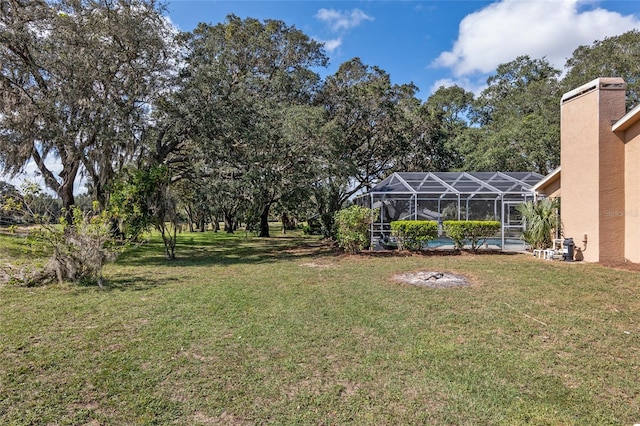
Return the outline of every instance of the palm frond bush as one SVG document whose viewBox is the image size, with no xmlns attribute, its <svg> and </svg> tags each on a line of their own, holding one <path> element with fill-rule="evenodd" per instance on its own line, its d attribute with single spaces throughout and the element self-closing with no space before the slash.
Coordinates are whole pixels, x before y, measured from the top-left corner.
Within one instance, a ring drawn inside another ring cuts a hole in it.
<svg viewBox="0 0 640 426">
<path fill-rule="evenodd" d="M 531 201 L 522 204 L 517 207 L 518 212 L 523 215 L 526 225 L 524 236 L 525 241 L 534 249 L 544 249 L 552 246 L 555 231 L 560 228 L 560 224 L 558 212 L 560 202 L 556 199 L 546 198 L 535 202 Z"/>
</svg>

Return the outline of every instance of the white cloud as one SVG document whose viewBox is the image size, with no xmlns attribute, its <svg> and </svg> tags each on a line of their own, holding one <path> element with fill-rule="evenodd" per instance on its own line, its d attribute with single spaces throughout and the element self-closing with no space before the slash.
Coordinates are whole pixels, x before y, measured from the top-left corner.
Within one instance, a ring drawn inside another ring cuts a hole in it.
<svg viewBox="0 0 640 426">
<path fill-rule="evenodd" d="M 354 9 L 350 11 L 341 11 L 333 9 L 325 9 L 323 8 L 318 11 L 315 16 L 317 19 L 327 24 L 332 31 L 337 32 L 347 30 L 359 26 L 364 21 L 374 21 L 373 17 L 369 16 L 360 9 Z"/>
<path fill-rule="evenodd" d="M 587 10 L 580 10 L 580 6 L 586 3 L 582 0 L 563 0 L 559 1 L 541 0 L 532 1 L 510 0 L 501 0 L 467 16 L 460 22 L 458 38 L 450 51 L 442 52 L 432 65 L 438 67 L 450 68 L 456 77 L 468 76 L 477 73 L 488 73 L 494 71 L 499 64 L 508 62 L 521 55 L 528 55 L 535 59 L 545 57 L 555 68 L 562 69 L 566 61 L 579 45 L 590 45 L 595 41 L 640 27 L 640 20 L 633 16 L 626 16 L 597 7 Z"/>
<path fill-rule="evenodd" d="M 475 94 L 475 95 L 479 95 L 484 88 L 486 88 L 486 82 L 483 78 L 474 80 L 464 77 L 462 77 L 457 79 L 445 78 L 437 80 L 436 82 L 432 84 L 429 90 L 429 95 L 433 94 L 441 87 L 445 87 L 458 86 L 466 90 Z"/>
<path fill-rule="evenodd" d="M 316 41 L 323 44 L 325 49 L 328 53 L 332 53 L 339 48 L 342 44 L 342 39 L 340 38 L 335 38 L 337 39 L 326 40 L 316 39 Z"/>
</svg>

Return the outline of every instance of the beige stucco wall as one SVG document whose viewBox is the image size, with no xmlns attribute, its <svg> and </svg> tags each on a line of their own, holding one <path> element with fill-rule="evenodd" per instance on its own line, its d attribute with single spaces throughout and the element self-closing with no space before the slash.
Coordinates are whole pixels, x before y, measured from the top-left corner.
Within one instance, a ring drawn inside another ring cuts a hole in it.
<svg viewBox="0 0 640 426">
<path fill-rule="evenodd" d="M 626 260 L 636 263 L 640 263 L 640 120 L 634 124 L 624 133 L 625 149 L 625 253 Z"/>
<path fill-rule="evenodd" d="M 559 198 L 561 194 L 561 171 L 559 166 L 543 179 L 531 188 L 536 192 L 538 198 Z"/>
<path fill-rule="evenodd" d="M 552 181 L 551 181 L 546 185 L 540 189 L 540 193 L 544 195 L 549 198 L 557 198 L 561 197 L 561 178 L 560 176 Z"/>
<path fill-rule="evenodd" d="M 561 163 L 562 183 L 561 216 L 565 237 L 572 237 L 577 247 L 583 247 L 582 240 L 586 234 L 589 242 L 583 253 L 585 261 L 611 261 L 616 262 L 624 260 L 624 233 L 625 225 L 624 208 L 625 204 L 624 193 L 624 157 L 625 145 L 611 130 L 612 122 L 623 116 L 625 112 L 625 85 L 622 79 L 608 78 L 595 80 L 563 96 L 561 107 Z"/>
</svg>

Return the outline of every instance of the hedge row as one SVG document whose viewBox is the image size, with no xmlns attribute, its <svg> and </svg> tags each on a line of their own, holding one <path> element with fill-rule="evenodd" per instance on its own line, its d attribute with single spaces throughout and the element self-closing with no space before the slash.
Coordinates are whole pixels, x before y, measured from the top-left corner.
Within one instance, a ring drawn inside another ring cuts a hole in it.
<svg viewBox="0 0 640 426">
<path fill-rule="evenodd" d="M 470 245 L 472 251 L 477 251 L 480 246 L 485 242 L 487 238 L 494 236 L 500 229 L 500 222 L 496 221 L 443 221 L 443 229 L 446 235 L 453 240 L 456 248 L 460 249 L 466 244 Z"/>
<path fill-rule="evenodd" d="M 477 251 L 488 238 L 493 236 L 500 231 L 500 222 L 496 221 L 451 221 L 443 221 L 443 230 L 445 235 L 453 240 L 455 248 L 460 249 L 469 244 L 472 251 Z M 391 229 L 398 242 L 398 249 L 403 250 L 420 250 L 425 243 L 437 237 L 438 233 L 438 224 L 434 221 L 405 221 L 390 222 Z"/>
<path fill-rule="evenodd" d="M 423 246 L 423 244 L 437 237 L 438 231 L 438 224 L 433 221 L 414 221 L 404 220 L 402 221 L 395 221 L 390 223 L 391 229 L 393 234 L 397 240 L 399 250 L 420 250 Z"/>
<path fill-rule="evenodd" d="M 369 231 L 371 223 L 378 217 L 379 211 L 355 205 L 336 213 L 335 218 L 338 245 L 350 253 L 357 253 L 369 246 Z M 460 249 L 469 243 L 471 250 L 475 251 L 490 237 L 495 235 L 500 229 L 500 221 L 443 221 L 443 230 L 445 235 L 453 240 L 455 248 Z M 390 222 L 391 230 L 396 238 L 399 250 L 421 250 L 426 243 L 438 236 L 438 223 L 434 221 L 411 221 L 406 220 Z"/>
</svg>

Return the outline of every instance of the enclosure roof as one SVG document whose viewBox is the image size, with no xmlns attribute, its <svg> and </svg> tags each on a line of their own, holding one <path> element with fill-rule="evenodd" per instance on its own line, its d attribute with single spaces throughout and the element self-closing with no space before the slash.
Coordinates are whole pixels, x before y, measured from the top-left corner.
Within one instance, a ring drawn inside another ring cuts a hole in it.
<svg viewBox="0 0 640 426">
<path fill-rule="evenodd" d="M 373 194 L 383 194 L 387 193 L 404 194 L 424 194 L 455 195 L 488 194 L 495 195 L 532 193 L 532 186 L 545 177 L 535 172 L 396 172 L 374 186 L 368 193 Z"/>
</svg>

